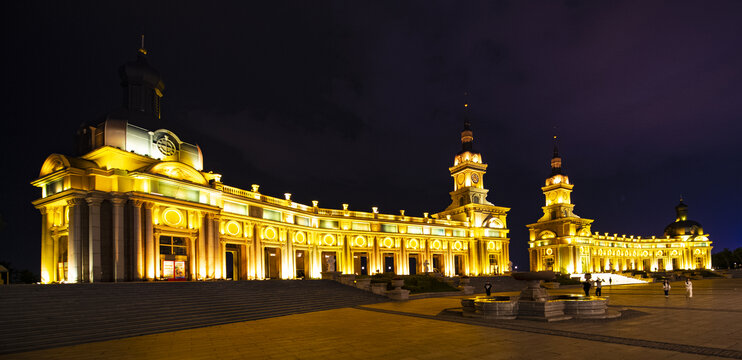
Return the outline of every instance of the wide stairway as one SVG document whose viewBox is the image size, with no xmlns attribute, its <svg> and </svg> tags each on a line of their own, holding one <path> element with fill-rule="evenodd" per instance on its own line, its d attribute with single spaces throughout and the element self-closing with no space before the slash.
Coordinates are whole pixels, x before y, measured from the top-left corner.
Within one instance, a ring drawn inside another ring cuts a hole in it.
<svg viewBox="0 0 742 360">
<path fill-rule="evenodd" d="M 69 284 L 65 285 L 13 285 L 0 287 L 0 354 L 10 353 L 142 335 L 245 321 L 388 301 L 387 298 L 327 280 L 272 280 L 266 281 L 215 282 L 182 282 Z"/>
</svg>

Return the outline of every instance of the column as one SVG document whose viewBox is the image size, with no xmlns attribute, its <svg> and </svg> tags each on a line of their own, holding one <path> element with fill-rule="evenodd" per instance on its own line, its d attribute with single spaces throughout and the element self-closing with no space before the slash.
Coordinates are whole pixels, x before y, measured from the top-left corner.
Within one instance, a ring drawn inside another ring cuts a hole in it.
<svg viewBox="0 0 742 360">
<path fill-rule="evenodd" d="M 153 255 L 155 260 L 154 264 L 155 269 L 154 274 L 155 279 L 159 279 L 162 278 L 161 265 L 159 246 L 160 238 L 161 234 L 160 229 L 155 229 L 154 232 L 154 240 L 153 238 L 154 248 Z"/>
<path fill-rule="evenodd" d="M 134 260 L 133 258 L 134 272 L 132 278 L 140 281 L 145 279 L 145 254 L 143 244 L 141 217 L 141 208 L 144 202 L 140 200 L 133 200 L 132 203 L 132 220 L 133 252 Z"/>
<path fill-rule="evenodd" d="M 284 277 L 287 279 L 295 279 L 297 271 L 295 261 L 296 255 L 293 244 L 293 240 L 295 235 L 295 231 L 290 230 L 285 233 L 287 233 L 286 244 L 287 254 L 286 258 L 288 262 L 287 266 L 288 275 Z"/>
<path fill-rule="evenodd" d="M 113 232 L 112 236 L 113 248 L 114 280 L 118 282 L 125 280 L 126 273 L 125 266 L 124 230 L 124 205 L 126 201 L 126 198 L 115 197 L 111 199 L 112 205 L 112 216 L 113 224 L 112 228 Z"/>
<path fill-rule="evenodd" d="M 101 216 L 101 204 L 103 199 L 96 196 L 86 198 L 89 211 L 88 232 L 89 280 L 91 282 L 99 282 L 103 280 L 102 258 L 101 249 L 101 226 L 100 222 Z"/>
<path fill-rule="evenodd" d="M 82 263 L 81 260 L 81 246 L 82 241 L 81 237 L 82 233 L 80 215 L 81 217 L 81 210 L 80 206 L 85 202 L 79 198 L 74 198 L 67 201 L 69 209 L 68 240 L 68 276 L 67 281 L 73 283 L 80 282 L 81 278 L 80 267 Z"/>
<path fill-rule="evenodd" d="M 48 283 L 51 281 L 53 268 L 50 264 L 54 258 L 50 252 L 53 248 L 49 241 L 49 224 L 46 206 L 38 208 L 41 214 L 42 223 L 41 230 L 41 259 L 40 263 L 41 267 L 41 283 Z"/>
<path fill-rule="evenodd" d="M 196 252 L 197 256 L 197 267 L 198 271 L 197 279 L 202 280 L 207 277 L 206 252 L 206 242 L 208 227 L 206 223 L 204 214 L 199 211 L 198 216 L 199 229 L 198 230 L 198 243 Z"/>
<path fill-rule="evenodd" d="M 144 211 L 144 243 L 145 265 L 145 278 L 150 281 L 155 279 L 155 249 L 153 227 L 153 223 L 152 210 L 154 206 L 154 203 L 148 202 L 143 203 Z"/>
</svg>

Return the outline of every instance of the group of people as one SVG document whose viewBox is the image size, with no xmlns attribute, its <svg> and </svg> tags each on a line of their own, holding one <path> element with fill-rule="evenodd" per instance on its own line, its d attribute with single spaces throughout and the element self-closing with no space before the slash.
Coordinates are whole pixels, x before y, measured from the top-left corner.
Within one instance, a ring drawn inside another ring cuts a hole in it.
<svg viewBox="0 0 742 360">
<path fill-rule="evenodd" d="M 602 284 L 605 281 L 599 278 L 593 281 L 590 281 L 588 277 L 582 284 L 583 284 L 583 289 L 585 293 L 585 296 L 590 296 L 590 290 L 592 287 L 594 282 L 596 288 L 595 292 L 595 296 L 602 296 Z M 612 278 L 609 278 L 609 285 L 612 285 Z"/>
<path fill-rule="evenodd" d="M 594 283 L 596 288 L 595 292 L 595 296 L 602 296 L 602 286 L 603 280 L 599 278 L 591 282 L 589 278 L 582 283 L 585 296 L 590 296 L 590 290 Z M 693 287 L 692 283 L 690 279 L 685 279 L 686 298 L 693 298 Z M 664 279 L 662 285 L 663 290 L 666 297 L 669 297 L 669 292 L 671 288 L 670 281 L 666 279 Z M 612 279 L 609 278 L 609 284 L 612 284 Z"/>
<path fill-rule="evenodd" d="M 687 278 L 684 283 L 686 291 L 686 297 L 688 298 L 692 298 L 693 296 L 693 286 L 691 280 Z M 669 297 L 669 292 L 671 288 L 670 281 L 666 279 L 664 280 L 663 281 L 663 289 L 665 296 L 665 297 Z"/>
</svg>

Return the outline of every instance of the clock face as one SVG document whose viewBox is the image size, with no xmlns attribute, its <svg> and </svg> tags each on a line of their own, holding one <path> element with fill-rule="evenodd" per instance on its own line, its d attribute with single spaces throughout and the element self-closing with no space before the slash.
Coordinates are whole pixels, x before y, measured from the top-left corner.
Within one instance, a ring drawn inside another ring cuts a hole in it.
<svg viewBox="0 0 742 360">
<path fill-rule="evenodd" d="M 471 178 L 474 183 L 478 183 L 479 181 L 479 175 L 475 173 L 474 172 L 471 176 Z"/>
</svg>

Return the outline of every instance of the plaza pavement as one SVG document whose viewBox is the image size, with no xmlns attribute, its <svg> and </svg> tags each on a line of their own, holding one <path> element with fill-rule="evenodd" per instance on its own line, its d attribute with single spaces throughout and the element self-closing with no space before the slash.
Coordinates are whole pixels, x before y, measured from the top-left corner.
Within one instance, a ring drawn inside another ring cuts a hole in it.
<svg viewBox="0 0 742 360">
<path fill-rule="evenodd" d="M 615 309 L 626 308 L 624 319 L 605 321 L 573 321 L 546 323 L 519 320 L 483 323 L 468 319 L 441 314 L 442 310 L 459 306 L 461 296 L 385 303 L 322 311 L 106 341 L 7 355 L 2 358 L 19 359 L 208 359 L 460 359 L 471 358 L 494 359 L 697 359 L 742 358 L 742 279 L 695 280 L 693 298 L 687 300 L 682 282 L 672 283 L 671 297 L 665 298 L 659 284 L 628 285 L 603 288 Z M 551 290 L 552 294 L 579 293 L 579 288 Z"/>
</svg>

